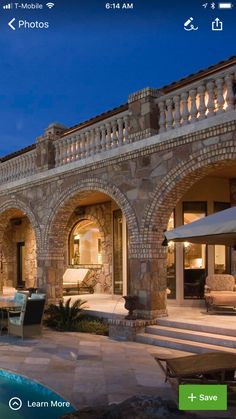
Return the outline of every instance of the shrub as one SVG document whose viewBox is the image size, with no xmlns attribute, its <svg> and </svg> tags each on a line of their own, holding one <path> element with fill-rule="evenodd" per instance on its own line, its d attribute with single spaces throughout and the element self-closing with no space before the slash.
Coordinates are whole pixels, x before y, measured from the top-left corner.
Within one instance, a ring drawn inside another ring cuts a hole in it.
<svg viewBox="0 0 236 419">
<path fill-rule="evenodd" d="M 99 335 L 108 335 L 108 325 L 103 323 L 101 320 L 96 320 L 80 319 L 76 325 L 76 331 L 85 333 L 89 333 Z"/>
<path fill-rule="evenodd" d="M 84 313 L 82 313 L 83 307 L 86 302 L 78 298 L 74 303 L 70 304 L 71 302 L 71 298 L 66 301 L 66 303 L 60 301 L 58 305 L 51 304 L 45 312 L 46 313 L 45 324 L 50 327 L 54 328 L 57 330 L 72 330 L 70 331 L 76 330 L 76 325 L 80 319 L 84 318 Z"/>
</svg>

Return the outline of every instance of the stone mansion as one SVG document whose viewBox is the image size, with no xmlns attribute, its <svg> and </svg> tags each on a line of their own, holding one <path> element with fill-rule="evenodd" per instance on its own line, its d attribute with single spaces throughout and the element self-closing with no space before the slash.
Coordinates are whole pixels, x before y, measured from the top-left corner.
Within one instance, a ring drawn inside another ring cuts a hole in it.
<svg viewBox="0 0 236 419">
<path fill-rule="evenodd" d="M 146 88 L 130 95 L 126 104 L 70 128 L 55 123 L 50 125 L 34 144 L 0 159 L 0 292 L 4 286 L 37 287 L 47 292 L 48 301 L 58 301 L 63 296 L 63 274 L 68 267 L 75 269 L 83 267 L 90 269 L 86 281 L 94 287 L 95 293 L 138 296 L 138 315 L 144 319 L 153 319 L 160 315 L 165 315 L 167 304 L 186 305 L 197 305 L 201 300 L 206 275 L 215 272 L 236 272 L 236 252 L 224 246 L 219 246 L 184 243 L 169 243 L 168 247 L 162 247 L 164 230 L 190 222 L 236 204 L 236 56 L 162 88 Z M 171 291 L 166 299 L 167 287 Z"/>
</svg>

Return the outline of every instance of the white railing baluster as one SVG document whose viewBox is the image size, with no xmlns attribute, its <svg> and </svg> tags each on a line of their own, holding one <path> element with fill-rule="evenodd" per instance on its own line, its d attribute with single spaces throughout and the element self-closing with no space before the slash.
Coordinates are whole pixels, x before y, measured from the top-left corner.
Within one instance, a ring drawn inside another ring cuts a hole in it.
<svg viewBox="0 0 236 419">
<path fill-rule="evenodd" d="M 217 103 L 216 110 L 218 114 L 219 114 L 224 112 L 224 105 L 225 101 L 223 96 L 223 92 L 224 80 L 222 78 L 218 78 L 217 80 L 216 78 L 217 94 Z"/>
<path fill-rule="evenodd" d="M 101 130 L 101 149 L 103 152 L 106 148 L 106 129 L 105 125 L 102 125 Z"/>
<path fill-rule="evenodd" d="M 190 95 L 191 106 L 190 110 L 191 122 L 195 122 L 197 119 L 197 115 L 198 109 L 197 111 L 196 101 L 197 93 L 196 89 L 191 89 L 189 93 Z"/>
<path fill-rule="evenodd" d="M 82 133 L 80 136 L 81 152 L 81 159 L 85 158 L 86 156 L 86 138 L 85 133 Z"/>
<path fill-rule="evenodd" d="M 116 120 L 114 121 L 112 121 L 112 148 L 116 148 L 118 144 L 117 131 L 117 124 Z"/>
<path fill-rule="evenodd" d="M 201 120 L 205 119 L 206 117 L 206 88 L 204 84 L 201 84 L 197 89 L 199 96 L 199 105 L 198 109 L 199 115 L 198 119 Z"/>
<path fill-rule="evenodd" d="M 121 146 L 123 143 L 123 138 L 124 132 L 123 134 L 124 128 L 124 123 L 122 118 L 118 118 L 117 122 L 118 124 L 118 146 Z"/>
<path fill-rule="evenodd" d="M 181 95 L 182 105 L 183 109 L 182 110 L 182 125 L 187 125 L 189 123 L 189 119 L 188 102 L 188 94 L 187 92 L 183 92 Z"/>
<path fill-rule="evenodd" d="M 214 81 L 209 81 L 207 84 L 208 96 L 207 111 L 208 109 L 207 118 L 211 117 L 215 115 L 215 98 L 214 91 L 215 85 Z"/>
<path fill-rule="evenodd" d="M 106 148 L 108 151 L 111 147 L 112 138 L 111 137 L 111 125 L 112 124 L 108 123 L 106 125 L 107 136 L 106 134 Z"/>
<path fill-rule="evenodd" d="M 180 97 L 181 96 L 177 95 L 173 97 L 174 107 L 174 127 L 176 128 L 180 127 L 181 114 L 180 113 Z"/>
<path fill-rule="evenodd" d="M 234 76 L 230 74 L 231 75 L 227 75 L 225 78 L 227 90 L 226 103 L 227 101 L 227 111 L 234 110 L 235 106 L 235 96 L 233 88 Z"/>
<path fill-rule="evenodd" d="M 96 153 L 99 153 L 101 148 L 100 132 L 100 128 L 98 126 L 95 130 L 95 147 Z"/>
<path fill-rule="evenodd" d="M 169 130 L 173 128 L 173 104 L 172 99 L 168 99 L 166 102 L 167 106 L 167 115 L 166 119 L 167 125 L 167 130 Z"/>
</svg>

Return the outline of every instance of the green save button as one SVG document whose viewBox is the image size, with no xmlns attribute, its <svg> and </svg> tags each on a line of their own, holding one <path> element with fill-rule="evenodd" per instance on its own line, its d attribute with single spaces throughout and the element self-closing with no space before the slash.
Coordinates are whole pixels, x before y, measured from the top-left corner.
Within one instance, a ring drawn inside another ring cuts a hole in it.
<svg viewBox="0 0 236 419">
<path fill-rule="evenodd" d="M 227 385 L 184 385 L 179 385 L 179 409 L 182 410 L 227 410 Z"/>
</svg>

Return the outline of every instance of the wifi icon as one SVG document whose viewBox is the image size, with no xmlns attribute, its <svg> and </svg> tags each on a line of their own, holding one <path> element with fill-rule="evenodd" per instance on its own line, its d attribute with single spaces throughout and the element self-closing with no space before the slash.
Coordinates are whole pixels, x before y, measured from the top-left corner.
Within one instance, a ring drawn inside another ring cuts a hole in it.
<svg viewBox="0 0 236 419">
<path fill-rule="evenodd" d="M 51 2 L 47 3 L 46 5 L 49 9 L 53 8 L 55 4 Z"/>
</svg>

